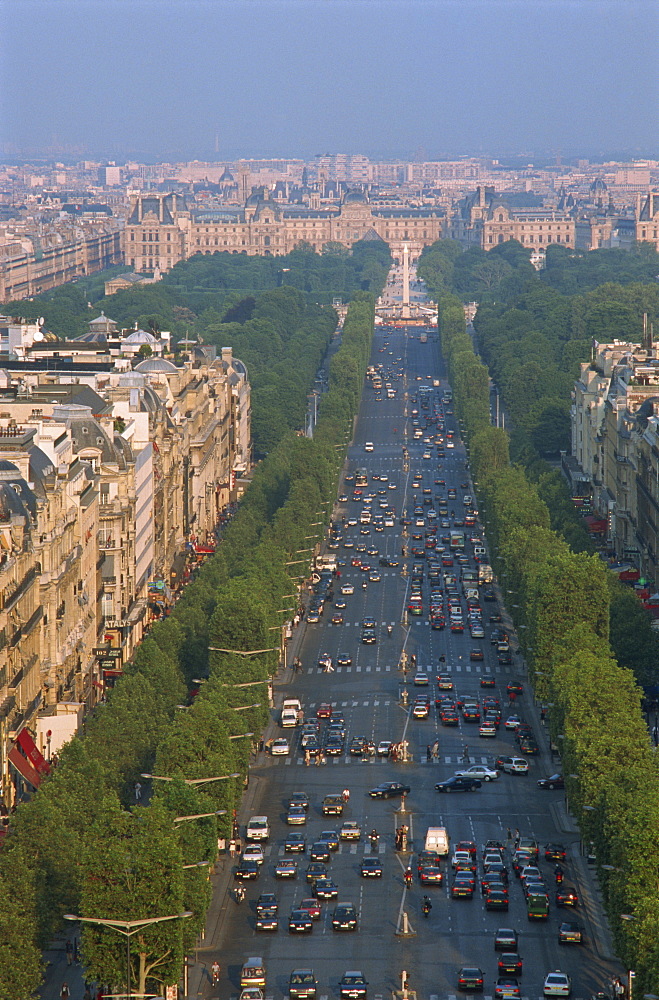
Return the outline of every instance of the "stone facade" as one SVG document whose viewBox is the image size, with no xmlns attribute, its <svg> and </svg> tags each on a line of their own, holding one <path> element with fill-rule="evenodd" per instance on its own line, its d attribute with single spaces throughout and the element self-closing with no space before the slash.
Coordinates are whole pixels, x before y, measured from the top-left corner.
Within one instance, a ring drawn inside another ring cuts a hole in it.
<svg viewBox="0 0 659 1000">
<path fill-rule="evenodd" d="M 443 211 L 435 208 L 409 208 L 389 209 L 373 207 L 362 192 L 347 192 L 340 206 L 315 209 L 283 205 L 266 196 L 251 195 L 242 209 L 224 208 L 215 212 L 187 211 L 180 197 L 173 194 L 141 194 L 134 197 L 123 238 L 124 260 L 135 272 L 148 271 L 167 272 L 179 261 L 198 253 L 230 252 L 251 255 L 284 255 L 301 243 L 308 244 L 319 252 L 326 243 L 337 242 L 349 247 L 365 238 L 382 239 L 397 253 L 405 242 L 417 256 L 423 247 L 441 238 Z"/>
</svg>

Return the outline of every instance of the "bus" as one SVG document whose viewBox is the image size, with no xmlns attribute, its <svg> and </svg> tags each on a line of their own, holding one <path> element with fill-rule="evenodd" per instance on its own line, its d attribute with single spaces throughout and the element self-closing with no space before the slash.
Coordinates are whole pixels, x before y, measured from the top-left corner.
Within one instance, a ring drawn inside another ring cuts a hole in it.
<svg viewBox="0 0 659 1000">
<path fill-rule="evenodd" d="M 361 468 L 356 470 L 355 475 L 355 479 L 354 484 L 355 488 L 362 488 L 368 486 L 368 476 L 367 472 L 365 468 Z"/>
<path fill-rule="evenodd" d="M 465 546 L 465 536 L 463 532 L 451 530 L 450 535 L 450 548 L 457 550 L 464 550 Z"/>
</svg>

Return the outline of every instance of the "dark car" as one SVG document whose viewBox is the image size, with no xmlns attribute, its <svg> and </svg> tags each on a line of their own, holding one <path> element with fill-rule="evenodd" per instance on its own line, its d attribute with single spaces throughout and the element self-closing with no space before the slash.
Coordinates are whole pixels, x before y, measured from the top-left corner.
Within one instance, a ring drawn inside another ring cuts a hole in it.
<svg viewBox="0 0 659 1000">
<path fill-rule="evenodd" d="M 361 634 L 361 642 L 364 644 L 375 644 L 377 641 L 377 637 L 375 631 L 371 629 L 364 629 Z"/>
<path fill-rule="evenodd" d="M 353 904 L 349 903 L 339 903 L 335 908 L 332 917 L 332 929 L 338 931 L 353 931 L 357 930 L 357 912 Z"/>
<path fill-rule="evenodd" d="M 522 973 L 523 964 L 522 959 L 517 952 L 504 952 L 500 954 L 498 961 L 498 970 L 500 974 L 505 974 L 517 976 Z"/>
<path fill-rule="evenodd" d="M 326 877 L 316 879 L 313 884 L 312 892 L 315 897 L 320 900 L 336 899 L 338 895 L 338 887 L 331 878 Z"/>
<path fill-rule="evenodd" d="M 308 911 L 304 909 L 297 909 L 292 911 L 289 918 L 288 927 L 290 933 L 311 933 L 313 929 L 313 921 Z"/>
<path fill-rule="evenodd" d="M 524 690 L 523 685 L 519 682 L 513 682 L 515 681 L 507 683 L 507 691 L 508 695 L 513 694 L 517 696 L 523 695 Z"/>
<path fill-rule="evenodd" d="M 397 559 L 383 556 L 384 557 L 380 557 L 379 562 L 380 565 L 386 567 L 396 567 L 399 565 L 399 561 Z"/>
<path fill-rule="evenodd" d="M 297 861 L 291 860 L 281 860 L 276 864 L 275 871 L 275 878 L 296 878 L 297 874 Z"/>
<path fill-rule="evenodd" d="M 561 886 L 556 890 L 555 899 L 556 905 L 562 907 L 577 907 L 579 904 L 579 897 L 577 892 L 573 886 Z"/>
<path fill-rule="evenodd" d="M 307 810 L 309 809 L 309 798 L 306 792 L 294 792 L 287 801 L 287 807 L 296 806 L 300 806 Z"/>
<path fill-rule="evenodd" d="M 482 782 L 478 779 L 474 778 L 453 776 L 445 781 L 437 783 L 435 787 L 438 792 L 443 792 L 447 793 L 456 791 L 465 792 L 472 791 L 481 788 Z"/>
<path fill-rule="evenodd" d="M 266 909 L 273 909 L 278 910 L 278 903 L 276 895 L 273 893 L 261 893 L 258 898 L 255 905 L 257 914 Z"/>
<path fill-rule="evenodd" d="M 451 888 L 451 894 L 453 898 L 473 898 L 474 892 L 474 881 L 470 878 L 463 875 L 463 873 L 458 873 L 455 878 Z"/>
<path fill-rule="evenodd" d="M 443 881 L 443 874 L 441 870 L 438 866 L 426 865 L 421 867 L 418 873 L 419 881 L 422 885 L 440 885 Z"/>
<path fill-rule="evenodd" d="M 494 947 L 496 951 L 512 952 L 517 951 L 518 945 L 518 934 L 516 930 L 509 928 L 499 928 L 495 934 Z"/>
<path fill-rule="evenodd" d="M 371 798 L 380 798 L 384 799 L 409 794 L 411 790 L 409 786 L 404 785 L 399 782 L 385 782 L 368 791 Z"/>
<path fill-rule="evenodd" d="M 325 863 L 317 861 L 310 862 L 305 870 L 305 877 L 308 882 L 314 882 L 315 879 L 327 877 L 328 873 L 327 868 Z"/>
<path fill-rule="evenodd" d="M 363 974 L 359 971 L 347 971 L 339 982 L 339 991 L 341 1000 L 365 1000 L 367 993 L 367 988 L 368 984 Z"/>
<path fill-rule="evenodd" d="M 298 907 L 298 909 L 307 911 L 312 919 L 313 920 L 319 920 L 322 913 L 322 905 L 313 897 L 302 899 Z"/>
<path fill-rule="evenodd" d="M 485 906 L 486 910 L 500 910 L 507 911 L 509 906 L 508 895 L 505 891 L 493 889 L 485 896 Z"/>
<path fill-rule="evenodd" d="M 269 932 L 278 930 L 278 912 L 277 907 L 263 908 L 257 914 L 254 928 L 258 931 L 265 931 Z"/>
<path fill-rule="evenodd" d="M 566 859 L 566 848 L 561 844 L 553 843 L 545 844 L 544 853 L 545 860 L 562 861 Z"/>
<path fill-rule="evenodd" d="M 517 979 L 511 976 L 503 976 L 498 978 L 495 984 L 494 996 L 496 1000 L 512 1000 L 521 996 L 520 988 Z"/>
<path fill-rule="evenodd" d="M 573 922 L 566 921 L 559 924 L 558 935 L 558 944 L 580 944 L 584 943 L 584 936 L 582 927 L 578 924 Z"/>
<path fill-rule="evenodd" d="M 312 969 L 295 969 L 290 973 L 288 992 L 290 1000 L 315 1000 L 317 992 L 317 983 Z"/>
<path fill-rule="evenodd" d="M 256 880 L 259 876 L 260 866 L 255 862 L 247 860 L 241 860 L 234 872 L 234 879 L 245 881 L 250 880 Z"/>
<path fill-rule="evenodd" d="M 465 991 L 475 991 L 482 992 L 484 980 L 482 970 L 474 967 L 464 967 L 459 971 L 458 978 L 458 989 Z"/>
<path fill-rule="evenodd" d="M 324 862 L 329 863 L 331 859 L 331 854 L 329 846 L 325 841 L 318 841 L 313 844 L 310 849 L 309 856 L 311 862 Z"/>
<path fill-rule="evenodd" d="M 284 843 L 284 849 L 286 853 L 303 853 L 306 849 L 306 839 L 303 833 L 293 832 L 288 834 Z"/>
<path fill-rule="evenodd" d="M 374 877 L 381 877 L 383 873 L 382 865 L 379 858 L 370 855 L 363 858 L 360 871 L 361 876 L 365 878 Z"/>
<path fill-rule="evenodd" d="M 558 773 L 538 780 L 537 784 L 539 788 L 552 790 L 555 789 L 564 789 L 564 776 Z"/>
</svg>

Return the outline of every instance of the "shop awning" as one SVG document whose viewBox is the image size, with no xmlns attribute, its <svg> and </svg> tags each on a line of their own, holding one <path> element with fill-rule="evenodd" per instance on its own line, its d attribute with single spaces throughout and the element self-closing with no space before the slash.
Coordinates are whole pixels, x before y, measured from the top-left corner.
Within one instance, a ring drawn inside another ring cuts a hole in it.
<svg viewBox="0 0 659 1000">
<path fill-rule="evenodd" d="M 40 787 L 41 777 L 37 770 L 32 765 L 21 753 L 15 745 L 10 751 L 8 755 L 8 759 L 13 766 L 28 783 L 36 789 Z"/>
<path fill-rule="evenodd" d="M 590 534 L 593 533 L 605 534 L 608 529 L 608 521 L 604 518 L 599 518 L 593 515 L 586 515 L 583 519 Z"/>
<path fill-rule="evenodd" d="M 44 775 L 50 773 L 51 768 L 49 763 L 44 757 L 38 748 L 31 734 L 28 729 L 24 728 L 18 735 L 16 739 L 16 743 L 23 752 L 25 756 L 40 775 Z"/>
</svg>

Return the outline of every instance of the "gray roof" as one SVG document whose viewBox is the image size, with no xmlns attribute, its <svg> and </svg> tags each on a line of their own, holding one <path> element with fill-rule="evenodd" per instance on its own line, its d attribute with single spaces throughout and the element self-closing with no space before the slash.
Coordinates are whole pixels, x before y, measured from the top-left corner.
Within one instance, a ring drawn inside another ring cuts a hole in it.
<svg viewBox="0 0 659 1000">
<path fill-rule="evenodd" d="M 162 373 L 169 374 L 179 374 L 179 369 L 172 363 L 162 358 L 149 358 L 142 361 L 134 367 L 134 371 L 146 374 L 158 374 Z"/>
</svg>

